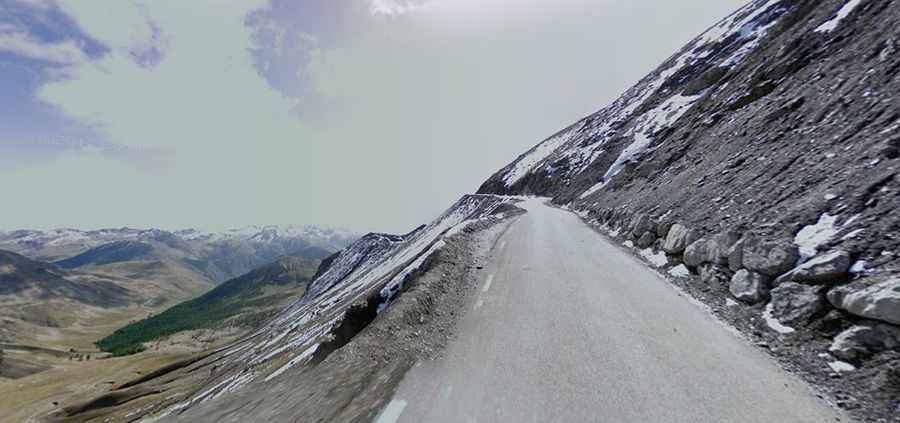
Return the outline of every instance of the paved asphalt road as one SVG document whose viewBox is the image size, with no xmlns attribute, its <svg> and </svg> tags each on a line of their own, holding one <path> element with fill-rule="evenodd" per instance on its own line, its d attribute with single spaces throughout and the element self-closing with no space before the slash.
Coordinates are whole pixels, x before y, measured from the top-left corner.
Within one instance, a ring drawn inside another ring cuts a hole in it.
<svg viewBox="0 0 900 423">
<path fill-rule="evenodd" d="M 531 201 L 524 205 L 530 212 L 520 218 L 499 241 L 490 264 L 484 270 L 484 280 L 478 298 L 460 324 L 459 335 L 440 360 L 422 363 L 409 372 L 392 400 L 378 418 L 379 423 L 408 422 L 747 422 L 772 423 L 849 421 L 816 398 L 805 384 L 781 370 L 772 360 L 718 322 L 703 309 L 681 295 L 654 272 L 602 238 L 572 214 Z"/>
</svg>

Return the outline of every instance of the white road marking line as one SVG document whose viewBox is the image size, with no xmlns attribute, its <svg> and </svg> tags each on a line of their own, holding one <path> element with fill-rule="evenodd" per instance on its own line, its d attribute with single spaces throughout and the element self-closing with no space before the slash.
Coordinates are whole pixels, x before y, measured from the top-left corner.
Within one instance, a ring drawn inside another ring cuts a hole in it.
<svg viewBox="0 0 900 423">
<path fill-rule="evenodd" d="M 482 292 L 487 292 L 491 287 L 494 277 L 493 273 L 492 275 L 489 275 L 482 289 Z"/>
<path fill-rule="evenodd" d="M 403 400 L 392 400 L 385 408 L 381 413 L 376 420 L 376 423 L 394 423 L 397 421 L 404 410 L 407 404 L 407 402 Z"/>
</svg>

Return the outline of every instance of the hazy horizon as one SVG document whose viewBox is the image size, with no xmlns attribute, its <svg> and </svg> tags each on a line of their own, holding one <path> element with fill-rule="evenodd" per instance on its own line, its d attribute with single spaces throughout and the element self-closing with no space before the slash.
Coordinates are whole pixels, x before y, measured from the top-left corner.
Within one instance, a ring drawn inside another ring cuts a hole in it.
<svg viewBox="0 0 900 423">
<path fill-rule="evenodd" d="M 0 123 L 0 177 L 6 182 L 5 197 L 20 199 L 6 204 L 0 230 L 68 228 L 87 229 L 118 227 L 219 230 L 254 225 L 318 225 L 352 230 L 403 233 L 431 219 L 538 141 L 606 105 L 692 38 L 739 7 L 744 1 L 589 1 L 359 0 L 350 2 L 273 0 L 178 3 L 167 1 L 102 4 L 92 1 L 12 0 L 0 6 L 0 73 L 6 98 L 0 100 L 0 109 L 7 119 Z"/>
</svg>

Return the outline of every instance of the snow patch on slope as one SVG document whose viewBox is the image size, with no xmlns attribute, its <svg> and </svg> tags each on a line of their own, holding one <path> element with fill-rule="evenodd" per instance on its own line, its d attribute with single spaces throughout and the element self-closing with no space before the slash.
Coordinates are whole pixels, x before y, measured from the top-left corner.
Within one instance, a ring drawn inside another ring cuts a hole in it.
<svg viewBox="0 0 900 423">
<path fill-rule="evenodd" d="M 861 2 L 861 0 L 848 0 L 842 7 L 833 18 L 817 27 L 814 31 L 818 33 L 829 33 L 838 27 L 843 19 L 850 15 L 853 11 Z"/>
<path fill-rule="evenodd" d="M 543 142 L 527 153 L 515 163 L 512 169 L 505 175 L 504 180 L 507 186 L 513 185 L 530 172 L 534 167 L 545 159 L 550 155 L 558 148 L 570 139 L 572 135 L 573 131 L 566 131 Z"/>
</svg>

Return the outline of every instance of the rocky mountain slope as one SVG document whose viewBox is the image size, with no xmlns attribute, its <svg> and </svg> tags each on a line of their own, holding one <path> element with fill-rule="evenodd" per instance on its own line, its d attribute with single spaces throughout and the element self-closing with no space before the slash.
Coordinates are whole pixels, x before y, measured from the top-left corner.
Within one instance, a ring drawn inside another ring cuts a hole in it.
<svg viewBox="0 0 900 423">
<path fill-rule="evenodd" d="M 900 152 L 900 55 L 896 54 L 900 30 L 900 2 L 888 0 L 755 0 L 697 38 L 609 106 L 550 137 L 492 176 L 480 189 L 480 193 L 541 195 L 572 209 L 678 279 L 687 290 L 723 310 L 722 314 L 781 356 L 799 372 L 830 386 L 840 405 L 872 418 L 893 417 L 900 398 L 900 237 L 900 182 L 897 177 Z"/>
<path fill-rule="evenodd" d="M 332 406 L 334 401 L 351 401 L 357 397 L 355 389 L 343 389 L 343 385 L 368 386 L 382 379 L 398 382 L 404 371 L 414 362 L 404 340 L 394 339 L 396 335 L 413 336 L 407 329 L 391 330 L 411 319 L 423 319 L 440 308 L 448 319 L 456 312 L 451 300 L 444 305 L 439 299 L 455 298 L 450 284 L 439 277 L 424 286 L 416 279 L 427 269 L 445 265 L 443 275 L 474 270 L 467 260 L 456 260 L 451 257 L 471 254 L 472 246 L 461 245 L 459 239 L 475 228 L 487 228 L 515 213 L 512 199 L 487 195 L 471 195 L 463 198 L 433 222 L 404 235 L 368 234 L 323 262 L 305 294 L 258 329 L 226 347 L 199 355 L 119 385 L 103 396 L 68 404 L 46 417 L 50 421 L 130 420 L 146 415 L 150 420 L 177 417 L 192 421 L 207 419 L 225 409 L 205 407 L 214 400 L 224 395 L 246 395 L 239 400 L 232 397 L 228 403 L 239 409 L 247 419 L 265 419 L 246 403 L 256 403 L 263 397 L 270 399 L 291 395 L 320 397 L 321 407 L 305 409 L 289 406 L 292 402 L 279 401 L 281 419 L 296 418 L 304 413 L 339 413 L 343 408 Z M 373 388 L 378 401 L 363 400 L 367 412 L 375 413 L 381 401 L 386 401 L 389 391 Z M 346 346 L 355 340 L 368 344 L 363 353 L 348 355 Z M 323 370 L 319 374 L 298 379 L 310 366 L 325 361 L 333 364 L 315 367 Z M 374 328 L 369 325 L 396 305 L 402 308 Z M 379 353 L 376 346 L 389 343 L 404 353 Z M 456 251 L 447 259 L 438 259 L 448 248 Z M 358 340 L 361 333 L 374 338 L 367 341 Z M 382 358 L 372 361 L 370 353 Z M 335 377 L 335 371 L 340 371 L 343 377 Z M 341 392 L 330 394 L 331 388 Z"/>
<path fill-rule="evenodd" d="M 327 261 L 303 297 L 252 334 L 228 346 L 164 368 L 114 388 L 103 396 L 67 404 L 46 417 L 51 421 L 122 420 L 209 421 L 255 419 L 314 421 L 360 421 L 373 419 L 389 388 L 412 364 L 411 358 L 437 345 L 448 326 L 434 325 L 453 313 L 451 295 L 467 278 L 477 260 L 476 235 L 488 237 L 514 211 L 512 195 L 540 195 L 571 209 L 655 266 L 791 369 L 822 386 L 832 398 L 864 420 L 894 419 L 900 392 L 899 332 L 900 278 L 897 274 L 898 185 L 896 177 L 900 130 L 897 43 L 900 13 L 897 0 L 755 0 L 695 39 L 611 105 L 548 138 L 485 181 L 477 195 L 466 196 L 431 224 L 403 236 L 369 234 Z"/>
</svg>

